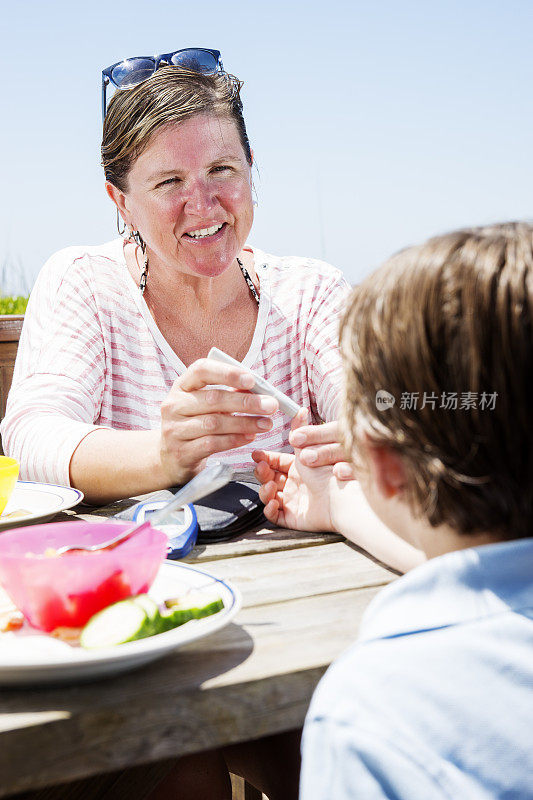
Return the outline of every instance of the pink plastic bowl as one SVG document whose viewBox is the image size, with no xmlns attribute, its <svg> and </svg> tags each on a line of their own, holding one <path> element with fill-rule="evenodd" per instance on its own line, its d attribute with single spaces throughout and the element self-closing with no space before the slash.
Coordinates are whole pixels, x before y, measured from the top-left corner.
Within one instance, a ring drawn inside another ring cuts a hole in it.
<svg viewBox="0 0 533 800">
<path fill-rule="evenodd" d="M 15 604 L 34 627 L 48 632 L 59 626 L 78 627 L 84 625 L 93 614 L 108 605 L 126 597 L 146 592 L 154 580 L 167 551 L 168 540 L 165 534 L 149 527 L 111 550 L 83 553 L 68 553 L 58 557 L 43 555 L 48 548 L 56 549 L 64 545 L 97 544 L 112 538 L 131 523 L 106 521 L 94 523 L 72 521 L 39 525 L 20 528 L 0 534 L 0 582 Z"/>
</svg>

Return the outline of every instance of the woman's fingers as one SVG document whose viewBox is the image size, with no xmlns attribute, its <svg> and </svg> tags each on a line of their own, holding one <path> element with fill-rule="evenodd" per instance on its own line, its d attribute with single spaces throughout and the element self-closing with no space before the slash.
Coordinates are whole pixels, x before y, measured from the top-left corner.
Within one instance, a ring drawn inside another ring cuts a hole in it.
<svg viewBox="0 0 533 800">
<path fill-rule="evenodd" d="M 270 430 L 273 425 L 272 419 L 266 417 L 244 416 L 233 416 L 229 414 L 222 414 L 215 413 L 211 414 L 182 418 L 179 423 L 179 439 L 183 441 L 191 441 L 204 436 L 237 434 L 242 435 L 253 435 Z M 176 423 L 172 420 L 164 420 L 164 430 L 172 428 Z"/>
<path fill-rule="evenodd" d="M 213 388 L 190 391 L 183 390 L 175 385 L 164 400 L 164 409 L 174 416 L 196 416 L 201 414 L 222 413 L 236 413 L 258 415 L 272 415 L 279 409 L 278 401 L 268 396 L 252 394 L 247 392 Z"/>
<path fill-rule="evenodd" d="M 333 466 L 333 474 L 338 480 L 343 481 L 355 480 L 357 478 L 354 467 L 349 463 L 340 461 Z"/>
<path fill-rule="evenodd" d="M 181 467 L 193 468 L 202 460 L 216 453 L 221 452 L 243 446 L 254 440 L 255 434 L 242 435 L 238 434 L 231 434 L 227 435 L 213 435 L 201 437 L 188 441 L 181 440 L 177 441 L 170 438 L 163 438 L 162 454 L 165 459 L 175 459 L 175 453 L 179 451 L 179 463 Z"/>
<path fill-rule="evenodd" d="M 300 426 L 306 426 L 309 418 L 309 412 L 305 407 L 301 407 L 293 419 L 291 423 L 291 432 L 302 427 Z"/>
<path fill-rule="evenodd" d="M 347 475 L 348 464 L 347 455 L 340 441 L 340 427 L 338 421 L 328 423 L 319 425 L 303 426 L 291 431 L 289 441 L 292 446 L 300 450 L 300 459 L 303 465 L 311 467 L 332 466 L 340 463 L 344 465 L 338 476 L 342 481 L 350 478 L 341 476 L 342 474 Z"/>
<path fill-rule="evenodd" d="M 222 385 L 229 386 L 242 391 L 250 390 L 255 385 L 255 378 L 251 373 L 243 368 L 236 367 L 205 358 L 193 362 L 187 369 L 184 374 L 177 379 L 176 383 L 179 388 L 187 392 L 197 390 L 209 385 Z"/>
<path fill-rule="evenodd" d="M 196 470 L 199 463 L 211 455 L 250 444 L 258 434 L 271 430 L 273 425 L 271 417 L 280 409 L 278 401 L 268 396 L 258 395 L 249 392 L 255 381 L 252 374 L 243 369 L 201 358 L 192 364 L 175 382 L 161 406 L 161 463 L 170 480 L 178 480 Z"/>
<path fill-rule="evenodd" d="M 191 449 L 198 454 L 199 459 L 207 457 L 216 453 L 240 447 L 251 442 L 255 438 L 255 434 L 242 435 L 238 434 L 230 434 L 228 435 L 212 435 L 198 438 L 191 442 Z"/>
<path fill-rule="evenodd" d="M 292 430 L 289 436 L 289 441 L 292 446 L 298 448 L 340 442 L 340 430 L 338 421 L 331 422 L 318 425 L 305 425 L 294 430 Z"/>
<path fill-rule="evenodd" d="M 304 465 L 313 467 L 322 466 L 330 466 L 335 464 L 340 461 L 345 462 L 346 458 L 344 448 L 338 443 L 333 443 L 314 447 L 305 447 L 300 450 L 300 460 Z"/>
<path fill-rule="evenodd" d="M 252 441 L 257 434 L 271 430 L 273 423 L 271 417 L 279 408 L 276 399 L 242 392 L 219 389 L 205 389 L 188 392 L 182 390 L 175 386 L 163 401 L 161 408 L 162 430 L 163 438 L 172 443 L 172 447 L 176 453 L 181 453 L 184 444 L 208 437 L 227 437 L 235 435 L 240 437 L 232 447 L 241 446 Z M 213 446 L 213 452 L 217 452 L 225 448 Z"/>
</svg>

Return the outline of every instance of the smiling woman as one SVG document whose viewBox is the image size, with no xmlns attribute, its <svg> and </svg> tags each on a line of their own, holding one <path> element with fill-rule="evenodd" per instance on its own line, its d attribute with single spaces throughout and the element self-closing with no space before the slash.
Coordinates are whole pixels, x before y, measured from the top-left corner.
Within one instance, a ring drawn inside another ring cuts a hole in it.
<svg viewBox="0 0 533 800">
<path fill-rule="evenodd" d="M 232 119 L 215 117 L 210 114 L 199 114 L 179 122 L 172 122 L 153 134 L 147 147 L 137 158 L 129 171 L 126 192 L 107 181 L 107 190 L 128 225 L 134 224 L 150 247 L 150 266 L 159 283 L 180 280 L 182 275 L 214 278 L 224 274 L 243 248 L 253 222 L 253 209 L 251 187 L 251 169 L 240 142 L 236 126 Z M 237 269 L 224 276 L 227 283 L 242 288 L 242 278 Z M 161 298 L 161 293 L 151 279 L 149 293 L 152 298 Z M 221 284 L 217 291 L 222 297 L 226 292 Z M 135 276 L 135 259 L 131 258 L 132 271 Z"/>
<path fill-rule="evenodd" d="M 288 449 L 291 422 L 272 397 L 252 394 L 257 374 L 291 397 L 313 421 L 336 420 L 340 378 L 337 328 L 348 287 L 338 269 L 311 259 L 274 257 L 246 244 L 253 220 L 251 168 L 253 159 L 243 118 L 239 81 L 223 71 L 218 51 L 192 49 L 153 59 L 131 59 L 103 70 L 104 123 L 102 153 L 107 192 L 124 224 L 124 237 L 100 246 L 71 247 L 53 255 L 40 273 L 29 302 L 2 432 L 5 451 L 20 461 L 22 478 L 70 484 L 83 491 L 87 500 L 99 503 L 174 486 L 190 479 L 212 456 L 252 471 L 251 450 L 258 446 L 265 450 Z M 297 731 L 224 751 L 183 758 L 151 797 L 228 799 L 231 795 L 228 768 L 247 776 L 273 800 L 297 798 L 299 735 Z M 214 345 L 242 364 L 233 366 L 205 358 Z M 104 94 L 109 80 L 118 88 L 106 110 Z M 188 63 L 169 66 L 189 55 Z"/>
<path fill-rule="evenodd" d="M 142 72 L 131 76 L 138 58 L 104 70 L 104 76 L 121 75 L 104 120 L 102 155 L 107 190 L 125 227 L 123 237 L 101 246 L 72 247 L 55 254 L 44 267 L 30 297 L 2 434 L 5 452 L 19 459 L 23 478 L 69 484 L 82 490 L 89 502 L 100 503 L 184 483 L 213 456 L 252 471 L 251 449 L 287 450 L 291 423 L 271 397 L 250 394 L 254 371 L 294 399 L 316 421 L 336 420 L 340 370 L 337 342 L 338 317 L 349 289 L 338 269 L 310 259 L 274 257 L 246 244 L 253 220 L 251 167 L 253 159 L 242 112 L 239 80 L 223 71 L 216 51 L 203 50 L 201 70 L 195 61 L 174 66 L 142 60 Z M 204 358 L 214 345 L 242 363 L 241 369 Z"/>
</svg>

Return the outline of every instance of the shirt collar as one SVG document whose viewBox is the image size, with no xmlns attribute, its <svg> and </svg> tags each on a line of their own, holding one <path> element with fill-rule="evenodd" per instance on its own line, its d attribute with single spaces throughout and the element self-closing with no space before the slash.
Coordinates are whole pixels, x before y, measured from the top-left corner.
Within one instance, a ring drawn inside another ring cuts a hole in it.
<svg viewBox="0 0 533 800">
<path fill-rule="evenodd" d="M 435 558 L 417 567 L 384 589 L 370 605 L 363 619 L 359 641 L 396 636 L 444 627 L 510 610 L 519 611 L 528 609 L 531 615 L 533 608 L 533 537 L 455 551 Z"/>
</svg>

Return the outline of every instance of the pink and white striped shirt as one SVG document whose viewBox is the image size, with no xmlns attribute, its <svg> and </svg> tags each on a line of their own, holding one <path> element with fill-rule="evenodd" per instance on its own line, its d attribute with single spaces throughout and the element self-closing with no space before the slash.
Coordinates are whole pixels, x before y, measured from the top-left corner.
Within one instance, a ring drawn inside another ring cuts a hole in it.
<svg viewBox="0 0 533 800">
<path fill-rule="evenodd" d="M 154 429 L 160 426 L 160 405 L 175 380 L 186 368 L 161 334 L 127 268 L 120 238 L 99 247 L 71 247 L 54 254 L 43 267 L 32 291 L 25 318 L 6 414 L 1 427 L 4 451 L 21 462 L 21 478 L 69 485 L 70 458 L 81 440 L 97 426 L 128 430 Z M 340 271 L 323 262 L 305 258 L 271 256 L 253 248 L 254 261 L 260 284 L 260 303 L 253 341 L 242 364 L 264 377 L 310 411 L 313 421 L 336 419 L 341 377 L 340 357 L 337 346 L 338 322 L 349 288 Z M 252 444 L 216 456 L 243 470 L 251 469 L 250 451 L 257 448 L 287 451 L 290 421 L 280 412 L 275 415 L 273 430 L 258 435 Z"/>
</svg>

